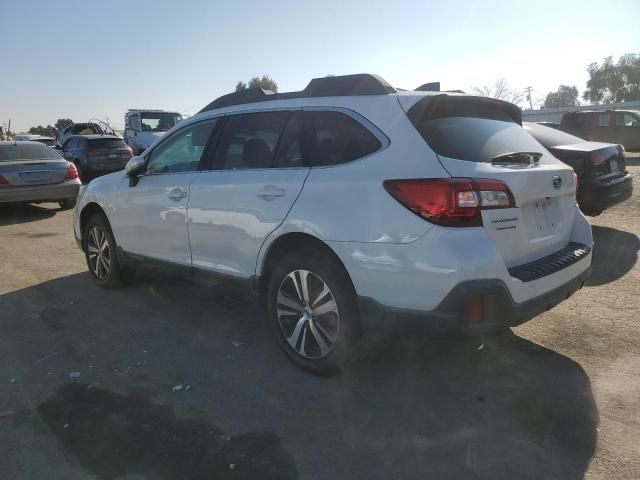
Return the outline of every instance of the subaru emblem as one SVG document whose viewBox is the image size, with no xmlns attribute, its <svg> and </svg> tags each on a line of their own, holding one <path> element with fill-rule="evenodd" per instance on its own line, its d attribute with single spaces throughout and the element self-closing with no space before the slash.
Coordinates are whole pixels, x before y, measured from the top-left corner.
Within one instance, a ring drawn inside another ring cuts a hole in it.
<svg viewBox="0 0 640 480">
<path fill-rule="evenodd" d="M 554 176 L 552 180 L 553 184 L 553 185 L 556 189 L 560 189 L 562 185 L 562 179 L 561 177 L 556 175 L 557 176 Z"/>
</svg>

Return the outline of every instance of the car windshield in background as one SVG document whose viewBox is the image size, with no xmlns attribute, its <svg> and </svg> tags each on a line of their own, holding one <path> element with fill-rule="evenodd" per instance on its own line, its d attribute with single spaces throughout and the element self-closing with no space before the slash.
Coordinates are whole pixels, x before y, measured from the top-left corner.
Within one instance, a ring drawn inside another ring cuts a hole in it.
<svg viewBox="0 0 640 480">
<path fill-rule="evenodd" d="M 15 142 L 17 143 L 10 143 L 0 144 L 0 162 L 4 162 L 20 160 L 60 160 L 61 158 L 55 151 L 46 145 L 39 143 Z"/>
<path fill-rule="evenodd" d="M 586 142 L 586 140 L 552 128 L 532 123 L 524 123 L 523 125 L 524 129 L 530 132 L 541 143 L 545 146 L 550 147 L 565 145 L 569 145 Z"/>
<path fill-rule="evenodd" d="M 174 127 L 183 118 L 179 115 L 160 113 L 142 113 L 142 131 L 166 131 Z"/>
<path fill-rule="evenodd" d="M 119 139 L 95 139 L 90 141 L 90 148 L 110 148 L 114 149 L 121 148 L 126 148 L 127 146 L 123 140 Z"/>
</svg>

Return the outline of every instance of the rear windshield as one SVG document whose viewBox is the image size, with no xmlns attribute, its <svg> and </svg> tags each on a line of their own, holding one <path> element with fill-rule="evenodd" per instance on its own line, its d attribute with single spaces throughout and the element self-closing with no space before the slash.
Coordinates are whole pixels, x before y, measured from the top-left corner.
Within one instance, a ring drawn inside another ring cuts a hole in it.
<svg viewBox="0 0 640 480">
<path fill-rule="evenodd" d="M 95 139 L 90 141 L 90 148 L 110 148 L 114 149 L 121 148 L 126 148 L 127 146 L 123 140 L 119 139 Z"/>
<path fill-rule="evenodd" d="M 28 143 L 18 142 L 16 143 L 10 143 L 0 144 L 0 162 L 20 160 L 28 160 L 43 159 L 47 160 L 60 159 L 62 158 L 51 148 L 41 143 Z"/>
<path fill-rule="evenodd" d="M 32 141 L 38 142 L 49 146 L 53 146 L 55 142 L 54 139 L 33 139 Z"/>
<path fill-rule="evenodd" d="M 524 123 L 523 128 L 528 132 L 539 142 L 546 147 L 552 147 L 564 145 L 572 145 L 586 141 L 580 138 L 558 130 L 541 125 L 532 123 Z"/>
<path fill-rule="evenodd" d="M 520 127 L 521 113 L 519 108 L 506 102 L 477 97 L 456 97 L 440 95 L 422 99 L 408 111 L 408 115 L 413 124 L 426 142 L 437 154 L 450 158 L 474 162 L 491 162 L 495 157 L 518 152 L 544 152 L 544 148 Z"/>
</svg>

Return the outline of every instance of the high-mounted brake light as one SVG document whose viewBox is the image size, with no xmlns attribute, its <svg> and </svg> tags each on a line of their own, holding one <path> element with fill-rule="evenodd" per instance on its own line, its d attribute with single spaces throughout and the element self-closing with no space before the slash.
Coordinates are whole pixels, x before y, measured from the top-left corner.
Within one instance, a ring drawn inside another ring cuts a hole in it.
<svg viewBox="0 0 640 480">
<path fill-rule="evenodd" d="M 452 178 L 445 179 L 386 180 L 383 184 L 385 189 L 400 203 L 416 214 L 431 222 L 439 225 L 457 227 L 482 226 L 481 210 L 508 208 L 515 208 L 515 198 L 505 183 L 497 180 L 484 179 Z"/>
<path fill-rule="evenodd" d="M 71 180 L 78 179 L 79 175 L 78 171 L 76 167 L 73 163 L 70 163 L 67 172 L 65 176 L 65 180 Z"/>
</svg>

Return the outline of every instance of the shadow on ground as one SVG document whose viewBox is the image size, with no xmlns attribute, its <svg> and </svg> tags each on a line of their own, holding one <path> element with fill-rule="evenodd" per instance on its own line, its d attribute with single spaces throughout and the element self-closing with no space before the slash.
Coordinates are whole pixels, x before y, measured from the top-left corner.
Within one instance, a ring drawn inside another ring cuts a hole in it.
<svg viewBox="0 0 640 480">
<path fill-rule="evenodd" d="M 51 209 L 29 204 L 19 204 L 17 205 L 12 205 L 0 206 L 0 226 L 19 224 L 32 222 L 49 218 L 55 215 L 57 209 Z"/>
<path fill-rule="evenodd" d="M 592 264 L 592 277 L 586 284 L 590 286 L 597 286 L 612 282 L 623 276 L 632 269 L 637 260 L 640 247 L 640 241 L 636 235 L 609 227 L 593 226 L 594 250 Z"/>
<path fill-rule="evenodd" d="M 6 315 L 0 325 L 0 352 L 11 361 L 16 384 L 30 384 L 29 396 L 37 407 L 31 420 L 0 431 L 0 442 L 8 442 L 15 435 L 32 436 L 36 416 L 48 426 L 48 437 L 85 470 L 103 480 L 134 474 L 161 480 L 172 478 L 226 478 L 385 479 L 389 478 L 524 479 L 582 480 L 596 446 L 598 415 L 589 380 L 580 365 L 565 356 L 508 333 L 490 338 L 448 334 L 433 335 L 414 325 L 395 324 L 384 337 L 372 338 L 363 356 L 340 376 L 317 378 L 296 369 L 279 350 L 261 313 L 246 305 L 223 305 L 212 290 L 181 281 L 145 281 L 121 290 L 104 291 L 94 286 L 87 274 L 76 274 L 0 296 L 0 311 Z M 42 384 L 49 369 L 65 372 L 51 387 Z M 66 371 L 82 368 L 82 384 L 70 383 Z M 0 464 L 0 478 L 14 478 L 10 460 Z M 178 382 L 192 386 L 188 391 L 172 392 L 172 385 Z M 33 457 L 30 468 L 56 459 Z M 34 363 L 49 352 L 59 352 L 54 358 Z M 52 314 L 58 328 L 50 328 Z"/>
</svg>

